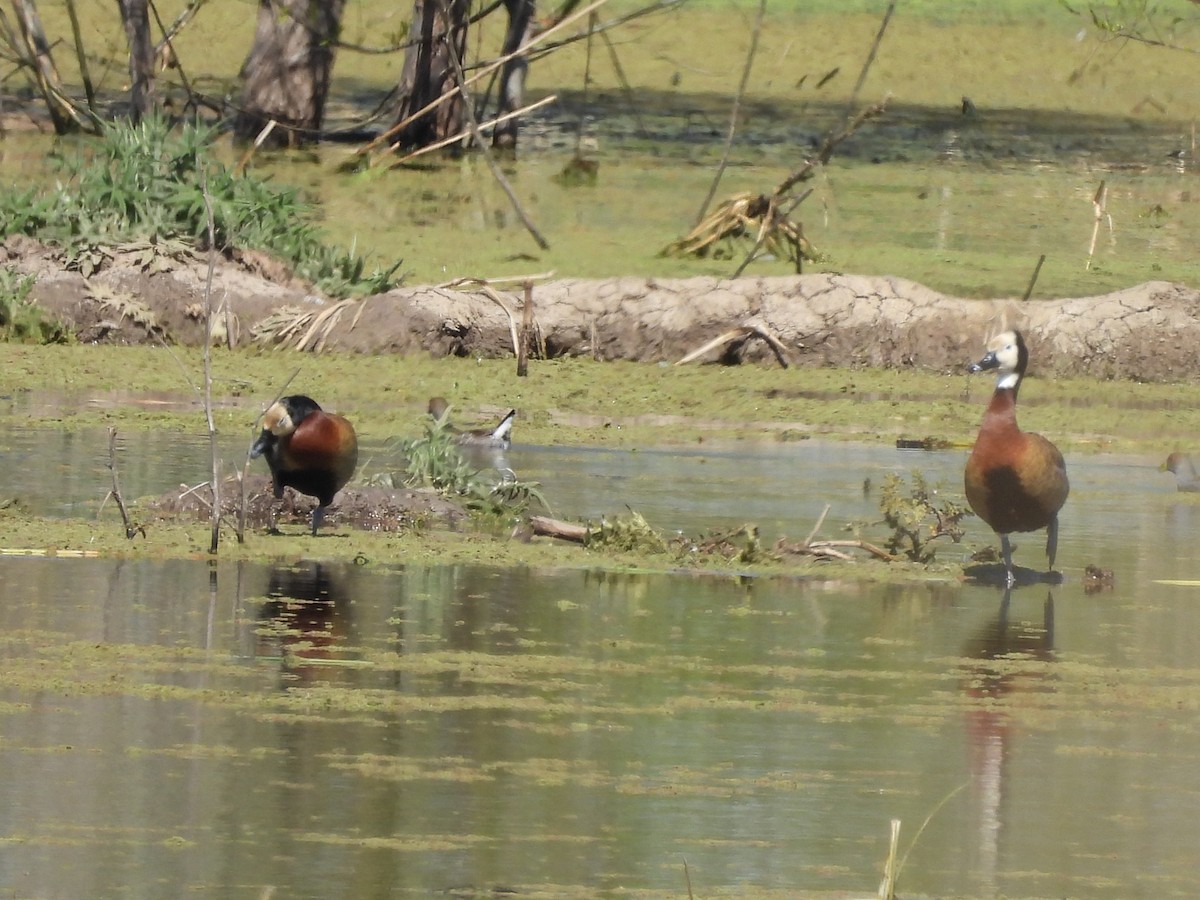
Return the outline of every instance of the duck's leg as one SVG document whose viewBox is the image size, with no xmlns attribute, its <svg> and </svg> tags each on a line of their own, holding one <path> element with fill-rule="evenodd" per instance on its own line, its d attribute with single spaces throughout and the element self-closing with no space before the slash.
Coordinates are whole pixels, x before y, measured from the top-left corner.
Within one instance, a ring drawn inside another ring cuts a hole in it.
<svg viewBox="0 0 1200 900">
<path fill-rule="evenodd" d="M 323 521 L 325 513 L 325 505 L 318 504 L 314 509 L 312 516 L 312 533 L 315 537 L 319 528 Z"/>
<path fill-rule="evenodd" d="M 1006 585 L 1010 590 L 1015 584 L 1015 577 L 1013 571 L 1011 543 L 1008 534 L 1001 534 L 1002 555 L 1006 572 Z"/>
<path fill-rule="evenodd" d="M 1049 570 L 1053 571 L 1057 548 L 1058 528 L 1057 516 L 1054 516 L 1047 527 L 1047 533 L 1046 552 L 1049 562 Z"/>
</svg>

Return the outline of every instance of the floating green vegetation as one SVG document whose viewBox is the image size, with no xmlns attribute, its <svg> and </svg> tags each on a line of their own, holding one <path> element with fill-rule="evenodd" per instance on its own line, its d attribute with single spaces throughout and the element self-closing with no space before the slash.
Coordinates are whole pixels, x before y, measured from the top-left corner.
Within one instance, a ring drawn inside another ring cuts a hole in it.
<svg viewBox="0 0 1200 900">
<path fill-rule="evenodd" d="M 281 259 L 297 275 L 333 297 L 375 293 L 389 289 L 400 262 L 367 273 L 363 256 L 326 246 L 313 223 L 314 214 L 293 189 L 280 188 L 259 177 L 239 174 L 217 160 L 213 152 L 216 129 L 188 121 L 175 128 L 161 117 L 149 117 L 138 123 L 118 122 L 105 126 L 102 139 L 71 154 L 60 151 L 54 157 L 61 174 L 54 189 L 0 188 L 0 238 L 20 233 L 62 248 L 68 264 L 86 277 L 105 266 L 110 248 L 129 245 L 142 248 L 149 271 L 161 257 L 180 259 L 207 245 L 210 207 L 216 247 L 223 253 L 258 249 Z"/>
</svg>

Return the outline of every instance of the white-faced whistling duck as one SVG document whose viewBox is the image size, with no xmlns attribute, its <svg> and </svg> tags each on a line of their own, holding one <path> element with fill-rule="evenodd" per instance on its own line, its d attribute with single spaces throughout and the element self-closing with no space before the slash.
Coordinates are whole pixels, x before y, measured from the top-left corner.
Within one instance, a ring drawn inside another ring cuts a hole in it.
<svg viewBox="0 0 1200 900">
<path fill-rule="evenodd" d="M 983 359 L 969 367 L 971 372 L 998 370 L 997 384 L 984 416 L 975 444 L 966 466 L 964 479 L 966 496 L 972 510 L 1000 536 L 1008 587 L 1015 585 L 1009 533 L 1047 529 L 1046 551 L 1051 572 L 1055 561 L 1057 543 L 1058 515 L 1068 496 L 1069 486 L 1063 455 L 1050 441 L 1038 434 L 1023 432 L 1018 425 L 1016 415 L 1017 392 L 1028 363 L 1028 351 L 1020 332 L 1011 329 L 990 341 Z"/>
<path fill-rule="evenodd" d="M 1162 469 L 1172 472 L 1176 476 L 1177 482 L 1177 490 L 1185 492 L 1200 492 L 1200 477 L 1198 477 L 1192 461 L 1186 454 L 1177 451 L 1171 453 L 1163 464 Z"/>
<path fill-rule="evenodd" d="M 263 430 L 251 449 L 252 459 L 265 454 L 272 476 L 275 498 L 281 498 L 285 487 L 291 487 L 303 494 L 315 497 L 319 503 L 312 515 L 312 531 L 314 536 L 323 519 L 326 508 L 340 489 L 351 479 L 357 465 L 358 453 L 356 434 L 350 422 L 342 416 L 325 412 L 315 401 L 304 395 L 284 396 L 266 411 L 263 418 Z"/>
</svg>

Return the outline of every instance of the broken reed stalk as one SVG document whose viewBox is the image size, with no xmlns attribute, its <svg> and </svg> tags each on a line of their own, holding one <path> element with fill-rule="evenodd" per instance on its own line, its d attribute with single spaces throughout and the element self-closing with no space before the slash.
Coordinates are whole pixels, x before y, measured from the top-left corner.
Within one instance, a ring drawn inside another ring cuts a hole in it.
<svg viewBox="0 0 1200 900">
<path fill-rule="evenodd" d="M 1046 258 L 1046 254 L 1041 254 L 1033 272 L 1026 290 L 1023 296 L 1022 301 L 1029 300 L 1033 292 L 1034 288 L 1042 267 Z"/>
<path fill-rule="evenodd" d="M 733 99 L 728 130 L 721 160 L 714 175 L 713 181 L 696 217 L 696 226 L 704 221 L 728 163 L 737 129 L 737 122 L 743 97 L 745 93 L 757 49 L 766 7 L 766 0 L 760 0 L 752 31 L 751 40 L 739 85 Z"/>
<path fill-rule="evenodd" d="M 896 7 L 898 0 L 891 0 L 885 12 L 869 53 L 860 72 L 848 102 L 846 115 L 848 116 L 857 103 L 859 93 L 876 58 L 880 46 Z"/>
<path fill-rule="evenodd" d="M 460 141 L 471 133 L 469 128 L 461 130 L 452 136 L 428 145 L 416 149 L 392 163 L 390 168 L 397 168 L 416 158 Z M 500 124 L 554 102 L 558 99 L 557 95 L 552 95 L 520 108 L 478 124 L 479 130 L 490 129 Z"/>
<path fill-rule="evenodd" d="M 970 783 L 969 778 L 950 791 L 928 814 L 917 831 L 904 854 L 895 865 L 893 877 L 893 894 L 887 900 L 894 900 L 894 883 L 902 871 L 908 857 L 922 834 L 934 817 L 947 802 L 967 787 Z M 896 832 L 893 837 L 893 844 L 898 838 L 899 820 L 893 820 L 893 827 Z"/>
<path fill-rule="evenodd" d="M 239 175 L 243 174 L 246 167 L 255 153 L 262 145 L 273 131 L 277 125 L 277 121 L 271 118 L 261 130 L 235 166 L 234 174 Z"/>
<path fill-rule="evenodd" d="M 524 301 L 517 362 L 517 377 L 527 377 L 528 358 L 532 341 L 534 317 L 533 283 L 527 280 L 524 284 Z"/>
<path fill-rule="evenodd" d="M 895 891 L 896 881 L 899 871 L 899 863 L 897 857 L 901 820 L 894 818 L 891 822 L 891 831 L 888 856 L 885 865 L 883 880 L 880 885 L 878 893 L 879 900 L 895 900 Z"/>
<path fill-rule="evenodd" d="M 539 248 L 544 251 L 550 249 L 550 244 L 540 232 L 525 210 L 512 187 L 498 165 L 489 147 L 480 139 L 478 122 L 474 111 L 472 98 L 467 89 L 467 79 L 457 49 L 452 42 L 447 41 L 445 47 L 455 73 L 456 80 L 464 101 L 462 107 L 470 127 L 471 136 L 479 148 L 494 179 L 507 196 L 514 210 Z M 447 4 L 447 0 L 442 0 L 443 14 L 447 21 L 454 21 Z"/>
<path fill-rule="evenodd" d="M 599 33 L 607 48 L 613 68 L 626 98 L 627 104 L 634 118 L 638 137 L 645 137 L 648 133 L 640 113 L 639 103 L 636 95 L 631 86 L 618 57 L 616 48 L 608 34 L 607 29 L 601 29 Z M 592 13 L 592 20 L 593 26 L 596 21 L 596 14 Z"/>
<path fill-rule="evenodd" d="M 787 177 L 776 189 L 770 199 L 772 206 L 778 206 L 787 192 L 798 183 L 810 179 L 817 167 L 827 164 L 837 146 L 854 133 L 868 120 L 882 114 L 886 108 L 889 97 L 851 117 L 851 113 L 857 103 L 858 95 L 877 56 L 878 51 L 895 9 L 897 0 L 891 0 L 885 12 L 871 48 L 864 62 L 847 107 L 845 118 L 847 123 L 841 132 L 828 134 L 816 156 L 806 161 L 801 168 Z M 759 234 L 754 245 L 735 271 L 734 277 L 740 276 L 748 265 L 754 260 L 769 236 L 769 229 L 763 229 Z"/>
<path fill-rule="evenodd" d="M 140 529 L 131 522 L 130 517 L 122 496 L 116 460 L 116 445 L 117 431 L 115 427 L 109 427 L 109 453 L 108 464 L 112 477 L 112 486 L 110 493 L 117 505 L 123 521 L 126 537 L 132 540 Z"/>
<path fill-rule="evenodd" d="M 208 190 L 206 172 L 201 167 L 200 174 L 202 198 L 205 206 L 208 247 L 208 262 L 204 292 L 205 314 L 205 340 L 203 357 L 204 383 L 203 399 L 210 446 L 212 506 L 210 513 L 210 554 L 216 554 L 218 549 L 221 512 L 220 489 L 220 460 L 217 441 L 217 433 L 213 416 L 212 389 L 212 368 L 211 351 L 214 313 L 212 299 L 212 286 L 215 269 L 215 226 L 211 195 Z M 239 529 L 237 536 L 238 542 L 242 543 L 245 537 Z M 245 517 L 239 515 L 239 522 Z"/>
<path fill-rule="evenodd" d="M 803 181 L 811 179 L 818 168 L 828 163 L 837 147 L 856 132 L 866 122 L 883 114 L 886 110 L 890 97 L 885 99 L 862 110 L 839 132 L 827 136 L 818 153 L 807 161 L 797 170 L 789 175 L 776 189 L 769 200 L 776 205 L 791 188 Z M 760 232 L 754 244 L 734 273 L 734 277 L 740 276 L 748 265 L 754 260 L 771 233 L 769 229 L 764 228 Z"/>
<path fill-rule="evenodd" d="M 1090 270 L 1100 227 L 1106 213 L 1107 192 L 1106 181 L 1102 179 L 1092 201 L 1094 212 L 1094 223 L 1085 270 Z"/>
</svg>

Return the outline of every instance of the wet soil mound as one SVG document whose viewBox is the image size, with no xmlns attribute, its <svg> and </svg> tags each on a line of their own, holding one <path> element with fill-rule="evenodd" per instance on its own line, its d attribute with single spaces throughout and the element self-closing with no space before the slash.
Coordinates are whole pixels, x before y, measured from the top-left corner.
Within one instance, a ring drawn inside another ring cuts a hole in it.
<svg viewBox="0 0 1200 900">
<path fill-rule="evenodd" d="M 326 510 L 325 528 L 348 526 L 370 531 L 399 531 L 426 526 L 457 528 L 468 516 L 465 510 L 430 490 L 396 489 L 368 485 L 344 488 Z M 248 475 L 246 481 L 246 526 L 251 529 L 264 529 L 271 525 L 302 526 L 309 525 L 316 500 L 289 489 L 279 501 L 274 498 L 270 478 L 262 475 Z M 185 486 L 139 503 L 138 512 L 157 520 L 183 520 L 210 521 L 211 494 L 206 485 L 199 489 Z M 236 521 L 241 493 L 236 479 L 230 477 L 222 483 L 221 502 L 223 516 L 229 521 Z"/>
<path fill-rule="evenodd" d="M 538 284 L 533 293 L 541 351 L 547 356 L 586 355 L 605 360 L 675 361 L 720 336 L 726 338 L 699 358 L 730 363 L 775 359 L 771 340 L 791 365 L 944 368 L 948 359 L 972 358 L 985 334 L 1007 324 L 1024 328 L 1039 373 L 1171 382 L 1200 378 L 1200 290 L 1167 282 L 1150 282 L 1107 295 L 1053 300 L 975 300 L 950 297 L 901 278 L 817 274 L 782 277 L 568 280 Z M 523 301 L 520 293 L 473 287 L 404 287 L 360 300 L 337 302 L 318 295 L 261 259 L 219 260 L 211 290 L 219 309 L 216 338 L 238 346 L 253 342 L 307 351 L 336 350 L 374 354 L 422 351 L 434 354 L 489 357 L 511 355 Z M 0 263 L 38 277 L 32 297 L 84 341 L 131 343 L 165 340 L 193 345 L 203 342 L 206 261 L 196 258 L 148 262 L 144 249 L 112 249 L 103 268 L 87 277 L 66 267 L 57 250 L 18 236 L 0 246 Z"/>
</svg>

